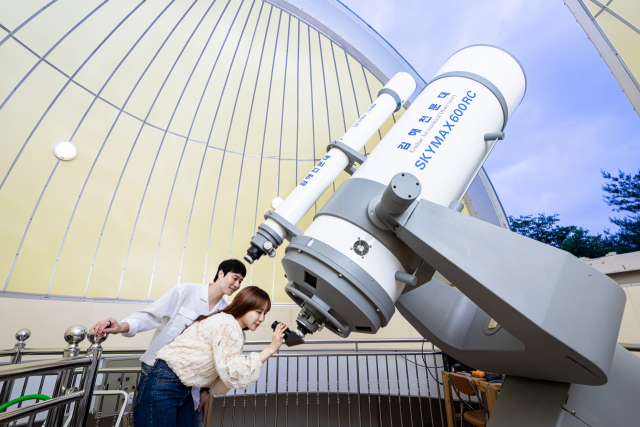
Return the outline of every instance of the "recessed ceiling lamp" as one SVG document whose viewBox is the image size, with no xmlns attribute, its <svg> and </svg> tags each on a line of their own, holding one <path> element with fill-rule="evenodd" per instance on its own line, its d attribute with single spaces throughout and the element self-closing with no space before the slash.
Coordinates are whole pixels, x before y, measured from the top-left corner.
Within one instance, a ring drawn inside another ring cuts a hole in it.
<svg viewBox="0 0 640 427">
<path fill-rule="evenodd" d="M 73 159 L 77 156 L 78 152 L 77 147 L 72 142 L 68 141 L 59 141 L 54 144 L 53 148 L 53 152 L 55 156 L 61 160 L 68 161 Z"/>
</svg>

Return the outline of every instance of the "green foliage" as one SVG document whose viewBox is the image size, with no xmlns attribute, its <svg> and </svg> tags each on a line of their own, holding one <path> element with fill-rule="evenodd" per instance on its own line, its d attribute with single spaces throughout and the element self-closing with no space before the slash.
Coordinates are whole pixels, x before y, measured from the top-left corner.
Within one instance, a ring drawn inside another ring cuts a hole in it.
<svg viewBox="0 0 640 427">
<path fill-rule="evenodd" d="M 608 206 L 614 206 L 614 211 L 620 212 L 623 211 L 634 213 L 640 212 L 640 168 L 635 176 L 630 175 L 618 170 L 618 177 L 613 176 L 609 173 L 605 171 L 601 171 L 603 178 L 610 181 L 602 186 L 603 191 L 609 194 L 602 197 Z"/>
<path fill-rule="evenodd" d="M 603 178 L 610 180 L 601 188 L 608 194 L 603 197 L 604 201 L 610 206 L 614 206 L 614 211 L 620 212 L 624 211 L 632 213 L 622 218 L 608 218 L 611 222 L 619 227 L 618 233 L 612 234 L 608 230 L 604 230 L 607 237 L 616 248 L 618 253 L 622 253 L 636 251 L 640 251 L 640 170 L 634 175 L 626 174 L 618 169 L 618 176 L 616 177 L 605 171 L 601 171 Z"/>
<path fill-rule="evenodd" d="M 640 251 L 640 170 L 634 175 L 626 174 L 618 169 L 618 176 L 614 176 L 605 171 L 601 171 L 603 178 L 609 181 L 601 187 L 606 194 L 602 197 L 608 205 L 614 207 L 613 211 L 622 212 L 631 212 L 623 218 L 608 218 L 611 222 L 620 228 L 617 233 L 611 233 L 608 229 L 604 231 L 604 236 L 600 234 L 589 235 L 589 230 L 574 226 L 559 226 L 559 214 L 548 216 L 542 213 L 536 216 L 528 215 L 517 218 L 509 216 L 512 231 L 536 240 L 564 250 L 578 257 L 599 258 L 610 252 L 624 253 L 636 251 Z"/>
<path fill-rule="evenodd" d="M 604 256 L 608 253 L 614 251 L 607 243 L 600 234 L 594 235 L 589 235 L 589 231 L 582 228 L 571 227 L 573 228 L 572 232 L 561 244 L 560 248 L 578 257 L 598 258 Z"/>
<path fill-rule="evenodd" d="M 555 224 L 559 221 L 558 214 L 547 216 L 541 212 L 536 218 L 531 215 L 521 216 L 517 219 L 512 216 L 509 216 L 512 231 L 555 247 L 560 248 L 562 243 L 572 231 L 572 227 L 562 227 Z"/>
<path fill-rule="evenodd" d="M 611 251 L 611 244 L 600 235 L 589 235 L 589 231 L 581 227 L 569 226 L 560 226 L 556 224 L 559 221 L 558 214 L 547 216 L 543 213 L 534 218 L 532 215 L 520 216 L 519 218 L 509 217 L 512 231 L 533 239 L 564 250 L 578 257 L 584 257 L 595 258 L 603 256 Z"/>
<path fill-rule="evenodd" d="M 611 222 L 618 226 L 619 228 L 618 232 L 614 234 L 610 233 L 609 230 L 605 230 L 605 234 L 610 242 L 611 246 L 615 247 L 616 252 L 621 253 L 640 251 L 640 215 L 629 215 L 622 219 L 616 218 L 609 218 Z"/>
</svg>

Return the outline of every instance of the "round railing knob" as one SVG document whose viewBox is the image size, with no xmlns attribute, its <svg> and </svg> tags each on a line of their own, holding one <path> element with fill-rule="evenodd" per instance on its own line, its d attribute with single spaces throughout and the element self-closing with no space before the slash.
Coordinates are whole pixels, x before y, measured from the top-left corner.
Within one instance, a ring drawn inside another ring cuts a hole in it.
<svg viewBox="0 0 640 427">
<path fill-rule="evenodd" d="M 94 330 L 94 328 L 91 328 L 88 333 L 88 340 L 93 344 L 99 344 L 103 342 L 108 338 L 108 334 L 104 333 L 100 334 L 102 335 L 97 335 Z"/>
<path fill-rule="evenodd" d="M 84 340 L 87 334 L 86 328 L 81 325 L 75 325 L 70 327 L 65 331 L 64 336 L 65 341 L 69 344 L 75 344 L 79 343 Z"/>
<path fill-rule="evenodd" d="M 26 341 L 31 336 L 31 332 L 30 330 L 25 328 L 26 329 L 22 329 L 16 332 L 15 336 L 16 340 L 21 341 Z"/>
</svg>

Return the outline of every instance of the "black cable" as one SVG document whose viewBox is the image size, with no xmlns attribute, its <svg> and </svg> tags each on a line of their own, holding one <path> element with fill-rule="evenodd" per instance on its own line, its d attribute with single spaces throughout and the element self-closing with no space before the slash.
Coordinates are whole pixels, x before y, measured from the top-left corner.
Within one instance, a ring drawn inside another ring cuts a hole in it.
<svg viewBox="0 0 640 427">
<path fill-rule="evenodd" d="M 403 355 L 398 355 L 403 358 L 409 363 L 414 364 L 421 367 L 426 368 L 426 366 L 410 360 L 405 356 Z M 444 366 L 435 366 L 435 368 L 444 368 Z"/>
<path fill-rule="evenodd" d="M 438 380 L 431 372 L 428 366 L 426 361 L 426 357 L 424 351 L 424 345 L 426 341 L 426 339 L 423 339 L 422 348 L 421 353 L 422 351 L 422 358 L 425 365 L 425 367 L 427 371 L 431 376 L 438 384 L 443 385 L 443 383 L 439 381 Z M 436 365 L 436 372 L 437 374 L 437 369 L 438 367 Z"/>
</svg>

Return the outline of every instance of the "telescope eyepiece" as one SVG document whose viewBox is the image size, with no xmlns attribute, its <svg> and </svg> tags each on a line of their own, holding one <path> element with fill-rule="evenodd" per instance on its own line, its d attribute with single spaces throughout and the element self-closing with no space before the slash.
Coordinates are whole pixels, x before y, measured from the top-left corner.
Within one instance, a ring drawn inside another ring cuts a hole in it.
<svg viewBox="0 0 640 427">
<path fill-rule="evenodd" d="M 263 253 L 259 248 L 252 244 L 247 250 L 247 254 L 244 256 L 244 260 L 248 262 L 249 264 L 253 264 L 253 262 L 259 259 L 263 254 Z"/>
</svg>

